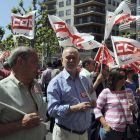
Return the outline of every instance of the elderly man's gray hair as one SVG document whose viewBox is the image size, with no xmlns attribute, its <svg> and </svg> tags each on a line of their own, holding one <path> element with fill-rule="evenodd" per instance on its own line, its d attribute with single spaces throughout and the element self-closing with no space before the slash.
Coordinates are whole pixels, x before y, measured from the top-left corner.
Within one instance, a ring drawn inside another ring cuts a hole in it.
<svg viewBox="0 0 140 140">
<path fill-rule="evenodd" d="M 69 49 L 75 49 L 78 53 L 78 50 L 76 48 L 72 47 L 67 47 L 63 50 L 62 57 L 64 56 L 64 52 Z"/>
<path fill-rule="evenodd" d="M 11 53 L 8 59 L 8 64 L 9 62 L 10 68 L 11 68 L 17 64 L 18 57 L 19 58 L 21 58 L 25 60 L 26 62 L 30 56 L 30 52 L 33 51 L 34 51 L 34 49 L 29 47 L 24 46 L 20 46 L 20 47 L 15 48 Z"/>
</svg>

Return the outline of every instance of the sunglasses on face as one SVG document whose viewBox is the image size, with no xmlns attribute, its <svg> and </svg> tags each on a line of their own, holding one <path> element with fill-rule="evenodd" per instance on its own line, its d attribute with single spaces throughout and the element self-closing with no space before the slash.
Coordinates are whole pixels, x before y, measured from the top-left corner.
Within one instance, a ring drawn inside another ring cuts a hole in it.
<svg viewBox="0 0 140 140">
<path fill-rule="evenodd" d="M 120 75 L 119 74 L 118 79 L 121 80 L 125 79 L 126 81 L 127 77 L 126 76 Z"/>
<path fill-rule="evenodd" d="M 130 70 L 129 73 L 132 74 L 135 72 L 132 70 Z"/>
</svg>

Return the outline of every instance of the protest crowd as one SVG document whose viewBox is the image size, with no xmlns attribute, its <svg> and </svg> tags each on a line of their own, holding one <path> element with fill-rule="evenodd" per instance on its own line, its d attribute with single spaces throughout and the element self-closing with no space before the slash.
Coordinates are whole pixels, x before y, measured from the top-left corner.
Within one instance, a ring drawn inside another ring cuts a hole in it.
<svg viewBox="0 0 140 140">
<path fill-rule="evenodd" d="M 1 97 L 0 102 L 0 137 L 6 140 L 22 139 L 22 138 L 27 139 L 45 140 L 46 133 L 52 133 L 52 140 L 70 140 L 74 139 L 79 140 L 123 140 L 126 136 L 126 130 L 127 122 L 132 125 L 135 121 L 139 127 L 140 125 L 140 120 L 139 109 L 140 103 L 139 99 L 140 91 L 139 86 L 138 73 L 134 73 L 133 67 L 129 65 L 125 68 L 119 67 L 115 68 L 111 68 L 106 64 L 103 63 L 99 65 L 96 61 L 89 57 L 83 59 L 82 64 L 79 65 L 80 59 L 77 49 L 73 47 L 68 47 L 64 49 L 61 59 L 57 59 L 52 62 L 46 62 L 46 70 L 42 71 L 40 82 L 35 78 L 42 68 L 39 64 L 39 59 L 34 49 L 30 47 L 21 46 L 13 50 L 8 58 L 8 61 L 3 63 L 3 69 L 0 70 L 0 76 L 3 77 L 0 82 Z M 49 127 L 45 127 L 48 121 L 50 121 Z"/>
<path fill-rule="evenodd" d="M 41 66 L 36 50 L 30 46 L 17 46 L 10 52 L 3 53 L 3 56 L 0 55 L 0 140 L 47 140 L 46 135 L 51 132 L 52 136 L 52 140 L 140 140 L 140 82 L 140 66 L 140 42 L 135 40 L 116 36 L 111 36 L 112 43 L 114 52 L 108 49 L 105 43 L 105 41 L 109 36 L 113 25 L 118 24 L 126 24 L 120 20 L 127 18 L 127 22 L 131 22 L 136 20 L 140 17 L 132 17 L 130 9 L 123 0 L 114 12 L 115 13 L 107 12 L 107 16 L 105 28 L 104 41 L 101 43 L 94 40 L 94 36 L 84 33 L 79 33 L 75 27 L 67 24 L 59 18 L 53 15 L 48 15 L 48 19 L 56 34 L 60 46 L 64 47 L 61 58 L 53 59 L 48 60 L 45 66 Z M 30 39 L 34 39 L 34 29 L 30 27 L 26 30 L 24 27 L 24 35 L 22 32 L 23 27 L 20 27 L 19 21 L 24 20 L 29 17 L 33 19 L 30 20 L 29 26 L 35 25 L 34 21 L 36 11 L 32 11 L 24 16 L 17 16 L 17 14 L 11 14 L 12 20 L 12 26 L 14 34 L 13 36 L 13 40 L 20 36 Z M 77 49 L 83 49 L 88 50 L 98 48 L 98 52 L 94 58 L 89 57 L 81 58 Z"/>
</svg>

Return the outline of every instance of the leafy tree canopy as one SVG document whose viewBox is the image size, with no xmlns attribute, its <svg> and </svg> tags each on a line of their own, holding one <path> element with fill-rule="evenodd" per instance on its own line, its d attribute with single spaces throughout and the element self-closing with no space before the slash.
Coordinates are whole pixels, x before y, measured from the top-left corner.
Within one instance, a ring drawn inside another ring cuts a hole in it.
<svg viewBox="0 0 140 140">
<path fill-rule="evenodd" d="M 44 53 L 47 53 L 48 55 L 52 53 L 58 52 L 60 49 L 58 41 L 54 31 L 50 25 L 47 14 L 47 6 L 43 4 L 41 6 L 40 4 L 40 9 L 36 12 L 35 21 L 35 35 L 34 39 L 31 40 L 27 39 L 23 38 L 25 37 L 20 37 L 18 38 L 19 42 L 22 42 L 28 44 L 28 46 L 31 46 L 37 50 L 35 51 L 42 52 L 42 46 L 43 46 L 44 50 Z M 28 10 L 24 9 L 24 4 L 23 0 L 20 0 L 18 4 L 18 7 L 13 7 L 11 10 L 12 13 L 19 14 L 22 16 L 25 15 L 30 12 L 37 9 L 36 4 L 37 6 L 37 0 L 33 0 L 31 3 L 32 7 L 30 6 L 29 5 Z M 4 41 L 6 44 L 6 48 L 9 49 L 12 47 L 10 46 L 14 46 L 13 37 L 14 36 L 10 35 Z M 7 28 L 7 29 L 11 30 L 11 33 L 13 33 L 12 30 L 12 25 L 11 23 L 6 26 Z M 43 44 L 45 44 L 44 45 L 40 45 Z"/>
</svg>

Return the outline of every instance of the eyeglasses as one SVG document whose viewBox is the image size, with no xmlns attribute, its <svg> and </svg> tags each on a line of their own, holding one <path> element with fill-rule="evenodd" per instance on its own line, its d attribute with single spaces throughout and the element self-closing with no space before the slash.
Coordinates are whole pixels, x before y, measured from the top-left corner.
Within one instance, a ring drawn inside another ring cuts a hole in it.
<svg viewBox="0 0 140 140">
<path fill-rule="evenodd" d="M 125 79 L 126 81 L 127 78 L 125 74 L 125 76 L 121 75 L 118 75 L 118 79 L 121 80 Z"/>
</svg>

